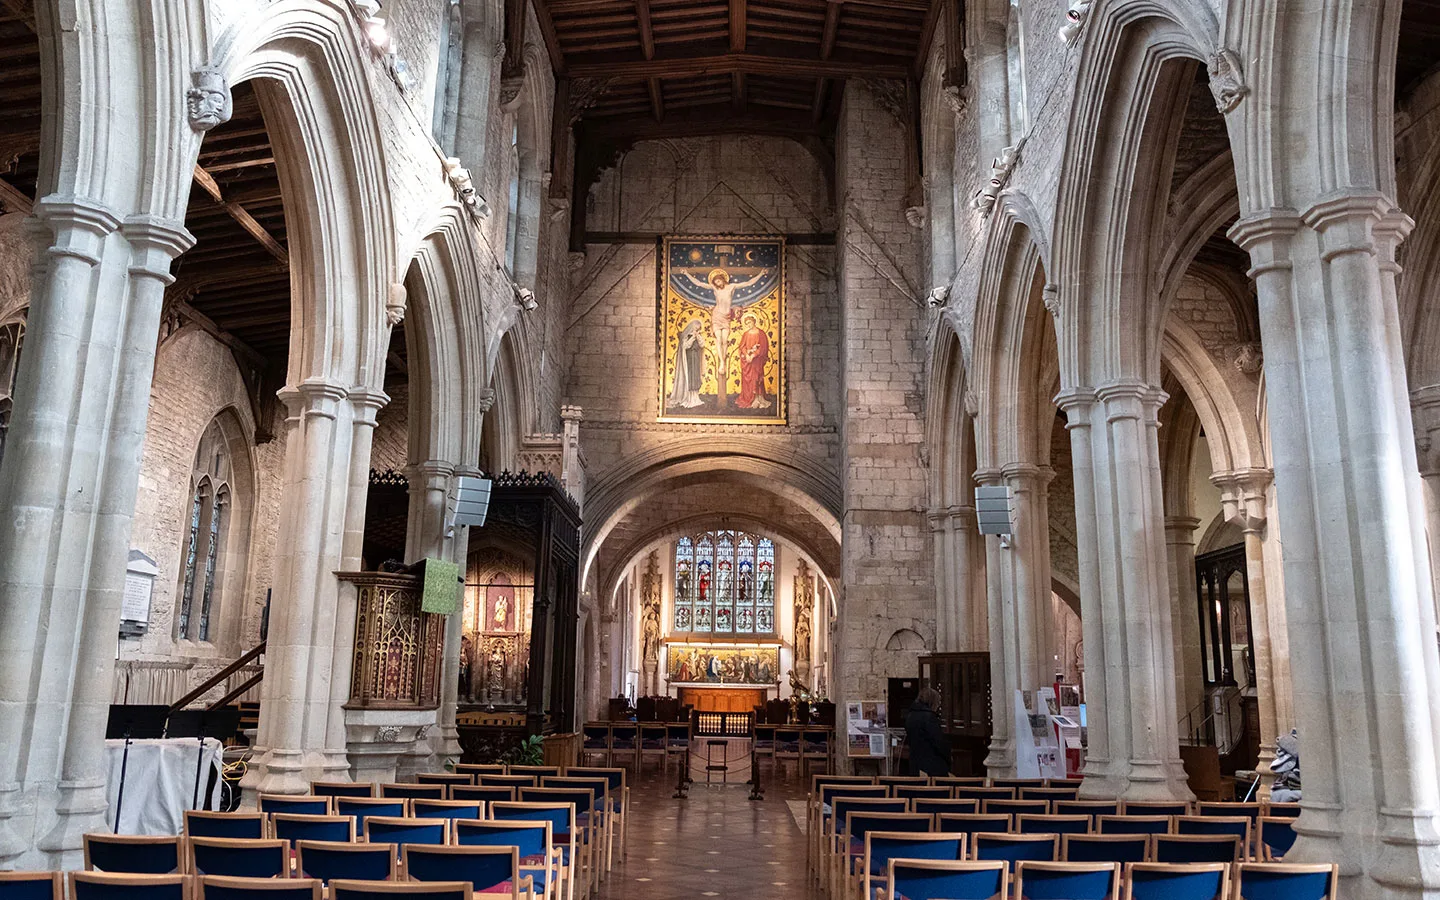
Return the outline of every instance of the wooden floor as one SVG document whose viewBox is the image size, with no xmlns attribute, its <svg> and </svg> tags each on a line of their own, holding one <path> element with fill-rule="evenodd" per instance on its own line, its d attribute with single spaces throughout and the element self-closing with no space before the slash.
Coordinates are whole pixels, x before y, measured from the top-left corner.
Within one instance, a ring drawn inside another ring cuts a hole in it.
<svg viewBox="0 0 1440 900">
<path fill-rule="evenodd" d="M 705 785 L 701 780 L 691 785 L 688 799 L 673 799 L 673 771 L 662 781 L 649 771 L 632 789 L 628 860 L 618 860 L 608 880 L 600 884 L 599 900 L 667 900 L 673 898 L 792 898 L 805 894 L 805 842 L 787 801 L 804 798 L 798 783 L 767 784 L 765 801 L 748 801 L 749 787 L 741 783 Z"/>
</svg>

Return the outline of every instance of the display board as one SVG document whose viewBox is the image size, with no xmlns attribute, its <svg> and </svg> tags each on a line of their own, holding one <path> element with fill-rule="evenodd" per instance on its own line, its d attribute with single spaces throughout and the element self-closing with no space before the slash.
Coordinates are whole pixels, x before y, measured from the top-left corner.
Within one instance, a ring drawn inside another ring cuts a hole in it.
<svg viewBox="0 0 1440 900">
<path fill-rule="evenodd" d="M 886 701 L 859 701 L 846 704 L 847 755 L 851 757 L 884 758 L 887 754 L 886 740 L 888 724 L 888 709 Z"/>
</svg>

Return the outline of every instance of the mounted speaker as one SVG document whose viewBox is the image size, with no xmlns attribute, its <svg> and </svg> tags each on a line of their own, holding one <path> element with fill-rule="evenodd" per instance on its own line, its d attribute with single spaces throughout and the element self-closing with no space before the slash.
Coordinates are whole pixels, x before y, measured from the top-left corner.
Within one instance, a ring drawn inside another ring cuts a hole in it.
<svg viewBox="0 0 1440 900">
<path fill-rule="evenodd" d="M 456 476 L 451 495 L 451 526 L 483 526 L 486 522 L 492 487 L 492 480 L 485 478 L 466 476 Z"/>
</svg>

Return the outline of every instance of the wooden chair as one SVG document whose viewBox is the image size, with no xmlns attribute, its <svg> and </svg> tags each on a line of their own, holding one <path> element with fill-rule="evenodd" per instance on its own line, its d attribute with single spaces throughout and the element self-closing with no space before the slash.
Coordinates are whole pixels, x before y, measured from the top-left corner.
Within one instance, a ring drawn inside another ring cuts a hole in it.
<svg viewBox="0 0 1440 900">
<path fill-rule="evenodd" d="M 891 859 L 887 868 L 885 900 L 986 900 L 1009 897 L 1009 876 L 1007 864 L 1003 861 L 983 862 Z"/>
<path fill-rule="evenodd" d="M 1049 862 L 1025 860 L 1016 864 L 1014 899 L 1022 900 L 1117 900 L 1121 887 L 1121 867 L 1118 863 L 1096 862 Z"/>
<path fill-rule="evenodd" d="M 416 783 L 421 784 L 464 785 L 474 785 L 474 774 L 457 772 L 452 773 L 446 772 L 444 773 L 416 773 Z"/>
<path fill-rule="evenodd" d="M 308 795 L 266 794 L 262 793 L 257 796 L 257 809 L 262 814 L 283 813 L 315 815 L 328 815 L 333 813 L 332 801 L 330 797 Z"/>
<path fill-rule="evenodd" d="M 1263 861 L 1275 861 L 1283 858 L 1297 838 L 1293 828 L 1294 819 L 1289 817 L 1273 816 L 1261 816 L 1257 822 L 1256 857 Z"/>
<path fill-rule="evenodd" d="M 1062 861 L 1085 862 L 1110 862 L 1122 864 L 1150 861 L 1150 835 L 1082 834 L 1061 834 L 1061 857 Z"/>
<path fill-rule="evenodd" d="M 562 775 L 562 767 L 546 765 L 513 765 L 507 767 L 507 775 L 528 775 L 540 779 L 547 777 L 556 777 Z"/>
<path fill-rule="evenodd" d="M 411 815 L 416 818 L 467 819 L 483 819 L 485 804 L 479 801 L 414 799 L 410 801 Z"/>
<path fill-rule="evenodd" d="M 47 894 L 51 900 L 64 900 L 64 873 L 51 871 L 0 871 L 0 897 L 4 900 L 44 900 Z"/>
<path fill-rule="evenodd" d="M 1173 832 L 1173 817 L 1160 815 L 1140 815 L 1130 816 L 1126 815 L 1110 816 L 1103 815 L 1096 817 L 1096 833 L 1105 834 L 1168 834 Z"/>
<path fill-rule="evenodd" d="M 411 898 L 430 898 L 434 900 L 473 900 L 473 885 L 466 881 L 447 882 L 428 882 L 376 881 L 337 879 L 330 882 L 328 900 L 388 900 L 389 895 L 401 895 Z"/>
<path fill-rule="evenodd" d="M 1048 801 L 1040 800 L 1029 801 L 1025 800 L 987 799 L 982 802 L 982 812 L 989 814 L 1007 814 L 1012 816 L 1024 814 L 1029 815 L 1049 815 L 1050 809 Z"/>
<path fill-rule="evenodd" d="M 639 723 L 639 758 L 636 770 L 637 776 L 643 771 L 645 758 L 651 758 L 658 759 L 662 775 L 666 770 L 667 748 L 667 731 L 664 723 Z"/>
<path fill-rule="evenodd" d="M 316 878 L 326 885 L 336 877 L 372 880 L 393 880 L 397 873 L 398 849 L 395 845 L 382 842 L 368 843 L 298 840 L 295 844 L 295 872 L 300 877 Z"/>
<path fill-rule="evenodd" d="M 1185 802 L 1136 801 L 1123 801 L 1122 810 L 1123 814 L 1129 816 L 1182 816 L 1190 814 L 1190 805 Z"/>
<path fill-rule="evenodd" d="M 582 763 L 598 757 L 599 765 L 610 766 L 611 731 L 609 723 L 592 722 L 582 725 L 582 741 L 580 759 Z"/>
<path fill-rule="evenodd" d="M 449 789 L 449 799 L 459 801 L 490 803 L 498 801 L 509 801 L 514 799 L 514 788 L 498 786 L 460 785 L 451 785 Z"/>
<path fill-rule="evenodd" d="M 566 777 L 587 778 L 603 778 L 607 780 L 612 814 L 618 816 L 617 826 L 620 834 L 621 856 L 628 856 L 628 826 L 630 807 L 630 789 L 627 782 L 626 768 L 620 767 L 587 767 L 575 766 L 566 768 Z"/>
<path fill-rule="evenodd" d="M 1251 854 L 1253 821 L 1245 816 L 1182 816 L 1175 819 L 1175 833 L 1180 835 L 1195 834 L 1199 835 L 1208 834 L 1232 835 L 1240 840 L 1242 858 L 1248 858 Z"/>
<path fill-rule="evenodd" d="M 859 876 L 857 880 L 861 888 L 860 897 L 872 900 L 876 895 L 877 884 L 884 885 L 891 859 L 916 860 L 958 861 L 966 859 L 967 836 L 962 834 L 949 834 L 870 830 L 865 833 L 863 852 L 858 862 Z"/>
<path fill-rule="evenodd" d="M 357 831 L 363 834 L 364 822 L 370 816 L 405 817 L 410 811 L 409 801 L 402 798 L 360 798 L 338 797 L 334 799 L 336 814 L 356 817 Z"/>
<path fill-rule="evenodd" d="M 530 875 L 537 889 L 545 900 L 559 897 L 565 870 L 563 855 L 553 842 L 551 821 L 498 820 L 480 821 L 456 820 L 454 838 L 457 846 L 481 846 L 514 847 L 518 852 L 521 871 Z"/>
<path fill-rule="evenodd" d="M 297 841 L 304 840 L 337 842 L 354 841 L 357 835 L 356 817 L 348 815 L 333 815 L 317 816 L 296 814 L 276 813 L 271 816 L 271 836 L 286 841 L 292 848 Z"/>
<path fill-rule="evenodd" d="M 1026 788 L 1043 788 L 1047 785 L 1044 778 L 992 778 L 989 785 L 994 788 L 1009 788 L 1017 791 Z"/>
<path fill-rule="evenodd" d="M 251 878 L 211 875 L 195 879 L 198 889 L 197 900 L 323 900 L 323 887 L 319 879 L 309 878 Z"/>
<path fill-rule="evenodd" d="M 136 900 L 137 896 L 148 900 L 189 900 L 192 894 L 191 879 L 188 875 L 176 874 L 150 875 L 94 872 L 71 872 L 66 875 L 70 900 Z"/>
<path fill-rule="evenodd" d="M 910 798 L 912 812 L 934 815 L 947 814 L 979 814 L 979 802 L 972 799 L 967 800 L 938 798 L 925 798 Z"/>
<path fill-rule="evenodd" d="M 1015 816 L 1015 828 L 1018 833 L 1027 834 L 1037 833 L 1074 834 L 1089 834 L 1094 824 L 1091 817 L 1083 815 L 1057 815 L 1051 814 L 1039 815 L 1022 813 Z"/>
<path fill-rule="evenodd" d="M 467 774 L 474 776 L 484 774 L 505 774 L 505 766 L 502 764 L 472 764 L 458 763 L 454 766 L 456 773 Z"/>
<path fill-rule="evenodd" d="M 368 798 L 374 796 L 374 783 L 368 782 L 328 782 L 319 781 L 311 783 L 311 794 L 315 796 L 336 797 L 353 797 Z"/>
<path fill-rule="evenodd" d="M 630 762 L 638 771 L 639 761 L 639 727 L 632 723 L 616 723 L 611 725 L 610 752 L 608 765 L 613 766 L 623 758 L 628 758 Z"/>
<path fill-rule="evenodd" d="M 1201 863 L 1237 862 L 1243 860 L 1241 839 L 1233 835 L 1193 835 L 1168 834 L 1152 836 L 1152 855 L 1156 862 L 1180 864 Z"/>
<path fill-rule="evenodd" d="M 183 838 L 175 836 L 146 836 L 93 833 L 83 835 L 84 870 L 134 874 L 169 874 L 186 872 L 186 856 L 182 847 Z"/>
<path fill-rule="evenodd" d="M 379 787 L 379 797 L 387 799 L 413 799 L 417 798 L 439 800 L 444 799 L 447 792 L 447 784 L 421 784 L 381 783 Z"/>
<path fill-rule="evenodd" d="M 1178 896 L 1211 900 L 1228 900 L 1230 896 L 1230 866 L 1225 863 L 1176 865 L 1153 863 L 1129 863 L 1125 870 L 1125 887 L 1123 900 L 1174 900 Z"/>
<path fill-rule="evenodd" d="M 833 730 L 827 727 L 809 726 L 801 730 L 801 765 L 802 779 L 808 772 L 813 772 L 816 766 L 821 766 L 828 772 L 831 767 L 830 763 L 833 752 Z"/>
<path fill-rule="evenodd" d="M 667 736 L 667 772 L 669 759 L 673 757 L 677 759 L 680 765 L 685 765 L 690 749 L 690 728 L 689 723 L 667 722 L 666 726 Z"/>
<path fill-rule="evenodd" d="M 432 845 L 450 843 L 451 821 L 447 819 L 421 819 L 402 817 L 369 816 L 363 822 L 363 834 L 365 841 L 393 844 L 398 854 L 403 854 L 404 846 L 411 843 Z"/>
<path fill-rule="evenodd" d="M 266 816 L 261 813 L 223 812 L 187 810 L 184 816 L 183 833 L 185 837 L 218 837 L 240 839 L 260 839 L 266 837 L 267 827 Z"/>
<path fill-rule="evenodd" d="M 581 897 L 589 894 L 589 878 L 592 868 L 588 861 L 590 846 L 584 842 L 582 833 L 577 824 L 575 807 L 567 803 L 545 802 L 522 802 L 494 803 L 491 808 L 492 821 L 548 822 L 551 826 L 552 841 L 558 850 L 565 870 L 561 877 L 565 884 L 566 900 L 574 900 L 578 881 Z"/>
<path fill-rule="evenodd" d="M 285 840 L 271 839 L 255 840 L 193 837 L 187 841 L 187 871 L 196 875 L 222 875 L 257 878 L 289 877 L 289 844 Z"/>
<path fill-rule="evenodd" d="M 1062 815 L 1084 814 L 1096 818 L 1102 815 L 1114 816 L 1120 814 L 1120 805 L 1118 801 L 1053 800 L 1051 804 L 1053 814 Z"/>
<path fill-rule="evenodd" d="M 798 774 L 801 768 L 802 748 L 802 729 L 795 726 L 776 727 L 775 736 L 774 769 L 776 778 L 780 778 L 786 762 L 794 762 Z"/>
<path fill-rule="evenodd" d="M 989 833 L 980 832 L 973 835 L 971 842 L 973 860 L 981 861 L 1004 861 L 1013 865 L 1021 861 L 1056 861 L 1059 850 L 1059 834 L 1033 834 Z"/>
<path fill-rule="evenodd" d="M 1338 864 L 1239 863 L 1234 868 L 1234 900 L 1246 900 L 1283 896 L 1290 900 L 1336 900 L 1339 880 Z"/>
<path fill-rule="evenodd" d="M 497 897 L 509 896 L 513 900 L 534 897 L 533 877 L 521 873 L 518 848 L 514 846 L 428 846 L 411 844 L 403 849 L 403 867 L 407 877 L 413 881 L 446 883 L 463 882 L 471 884 L 474 891 Z"/>
<path fill-rule="evenodd" d="M 866 837 L 871 831 L 915 835 L 928 834 L 932 821 L 930 816 L 903 812 L 874 812 L 867 810 L 851 810 L 842 821 L 843 833 L 837 834 L 832 854 L 833 867 L 830 872 L 830 897 L 850 897 L 859 885 L 860 867 L 867 844 Z M 952 838 L 964 836 L 951 835 Z"/>
<path fill-rule="evenodd" d="M 1007 833 L 1013 824 L 1010 816 L 1002 814 L 991 815 L 959 813 L 942 813 L 935 816 L 935 827 L 937 831 L 948 833 L 962 833 L 972 836 L 981 833 Z"/>
<path fill-rule="evenodd" d="M 827 808 L 836 798 L 850 796 L 883 799 L 888 797 L 889 788 L 874 784 L 873 779 L 850 776 L 819 776 L 814 780 L 813 803 L 807 807 L 807 873 L 813 881 L 818 881 L 821 871 L 819 867 L 819 855 L 823 847 L 824 834 L 830 822 L 831 811 Z"/>
</svg>

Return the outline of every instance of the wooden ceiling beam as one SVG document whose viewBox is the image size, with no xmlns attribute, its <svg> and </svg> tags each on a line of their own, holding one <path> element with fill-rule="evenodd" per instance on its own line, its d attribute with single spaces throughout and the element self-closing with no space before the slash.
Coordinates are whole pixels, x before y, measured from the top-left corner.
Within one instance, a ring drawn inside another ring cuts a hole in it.
<svg viewBox="0 0 1440 900">
<path fill-rule="evenodd" d="M 663 121 L 664 115 L 664 105 L 663 96 L 661 88 L 661 80 L 658 78 L 652 78 L 647 81 L 652 115 L 657 123 Z"/>
<path fill-rule="evenodd" d="M 0 208 L 6 213 L 15 213 L 28 214 L 32 211 L 33 203 L 30 197 L 4 179 L 0 179 Z"/>
<path fill-rule="evenodd" d="M 502 62 L 502 78 L 523 75 L 523 55 L 528 7 L 527 0 L 503 0 L 503 40 L 505 53 Z"/>
<path fill-rule="evenodd" d="M 277 261 L 288 266 L 288 252 L 241 204 L 224 199 L 220 188 L 208 171 L 197 164 L 193 172 L 194 181 L 220 206 Z"/>
<path fill-rule="evenodd" d="M 593 62 L 571 65 L 568 72 L 571 77 L 611 78 L 621 80 L 636 80 L 657 77 L 666 78 L 726 74 L 739 71 L 754 75 L 770 75 L 795 77 L 862 78 L 907 78 L 910 66 L 902 64 L 824 60 L 803 60 L 744 53 L 662 60 Z"/>
<path fill-rule="evenodd" d="M 654 57 L 654 36 L 652 26 L 650 8 L 650 0 L 635 0 L 635 6 L 642 49 L 645 59 L 649 60 Z"/>
<path fill-rule="evenodd" d="M 746 49 L 747 37 L 747 0 L 729 0 L 729 27 L 730 49 L 731 53 L 744 53 Z"/>
<path fill-rule="evenodd" d="M 829 60 L 833 52 L 837 33 L 842 3 L 842 0 L 828 0 L 822 34 L 821 49 L 821 60 Z"/>
<path fill-rule="evenodd" d="M 930 6 L 928 10 L 922 27 L 912 70 L 912 76 L 917 80 L 923 77 L 935 33 L 939 24 L 942 11 L 947 8 L 946 0 L 930 0 Z"/>
<path fill-rule="evenodd" d="M 578 139 L 583 145 L 593 145 L 597 142 L 620 141 L 627 145 L 635 141 L 676 137 L 728 134 L 768 134 L 798 138 L 823 136 L 823 129 L 790 112 L 750 110 L 745 115 L 735 115 L 730 111 L 727 99 L 719 97 L 718 101 L 677 112 L 674 103 L 670 102 L 671 110 L 663 123 L 644 122 L 631 119 L 603 120 L 587 120 Z"/>
<path fill-rule="evenodd" d="M 564 74 L 566 69 L 564 56 L 560 48 L 557 31 L 546 0 L 532 0 L 534 9 L 551 62 L 553 74 L 558 77 Z"/>
<path fill-rule="evenodd" d="M 887 10 L 892 11 L 899 10 L 915 12 L 928 12 L 931 5 L 931 0 L 843 0 L 849 5 L 860 7 L 867 7 L 882 11 Z"/>
<path fill-rule="evenodd" d="M 744 72 L 732 72 L 731 81 L 731 106 L 737 112 L 744 113 L 748 102 L 746 76 Z"/>
<path fill-rule="evenodd" d="M 38 30 L 33 5 L 22 0 L 0 0 L 0 8 L 9 13 L 33 33 L 38 35 Z"/>
<path fill-rule="evenodd" d="M 818 123 L 823 119 L 826 95 L 828 84 L 828 79 L 822 78 L 817 79 L 811 106 L 811 115 L 812 123 Z"/>
</svg>

